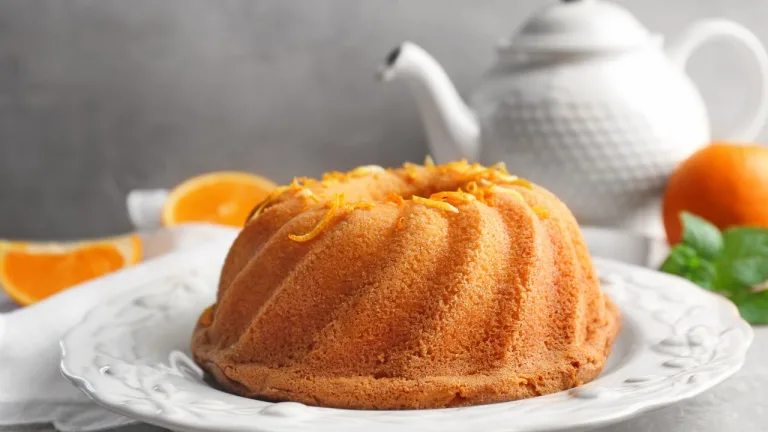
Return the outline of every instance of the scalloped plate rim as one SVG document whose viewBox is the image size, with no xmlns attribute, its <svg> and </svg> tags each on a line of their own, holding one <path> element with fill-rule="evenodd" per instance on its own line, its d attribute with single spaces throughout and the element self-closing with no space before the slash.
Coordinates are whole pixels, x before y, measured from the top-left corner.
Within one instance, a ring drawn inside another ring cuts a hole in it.
<svg viewBox="0 0 768 432">
<path fill-rule="evenodd" d="M 742 319 L 736 307 L 725 298 L 700 288 L 686 280 L 645 268 L 602 258 L 592 258 L 599 269 L 652 277 L 668 281 L 678 287 L 683 287 L 684 296 L 703 296 L 724 310 L 728 309 L 733 323 L 731 328 L 743 333 L 741 343 L 731 355 L 731 359 L 709 379 L 683 391 L 668 393 L 662 390 L 652 398 L 642 403 L 631 403 L 619 409 L 608 410 L 600 416 L 583 421 L 557 421 L 547 424 L 532 425 L 516 428 L 507 424 L 472 424 L 471 427 L 482 427 L 500 431 L 529 432 L 574 430 L 587 427 L 591 428 L 609 424 L 687 399 L 706 391 L 728 378 L 743 366 L 745 356 L 754 336 L 751 326 Z M 208 423 L 205 419 L 199 420 L 189 417 L 185 420 L 167 418 L 159 414 L 154 415 L 135 411 L 125 404 L 114 403 L 102 395 L 97 386 L 82 374 L 77 374 L 69 363 L 71 348 L 75 344 L 73 337 L 81 326 L 98 314 L 100 307 L 87 313 L 79 325 L 70 330 L 60 342 L 62 356 L 60 364 L 62 375 L 97 404 L 110 411 L 141 421 L 174 430 L 193 431 L 207 431 L 213 429 L 225 432 L 243 432 L 247 431 L 268 432 L 279 430 L 303 430 L 301 423 L 294 429 L 290 428 L 291 419 L 285 420 L 283 427 L 275 428 L 253 424 L 247 426 L 218 423 Z M 467 407 L 430 410 L 392 411 L 367 411 L 305 406 L 301 405 L 305 409 L 326 413 L 331 412 L 343 412 L 353 415 L 359 423 L 355 427 L 363 427 L 363 423 L 370 422 L 366 426 L 371 430 L 393 431 L 405 426 L 420 427 L 417 413 L 447 415 L 459 423 L 461 415 L 456 416 L 449 413 L 465 412 L 496 406 L 514 407 L 522 402 L 542 399 L 571 393 L 574 389 L 567 391 L 525 400 Z M 397 421 L 385 424 L 377 423 L 381 416 L 394 415 L 408 413 Z M 110 300 L 123 299 L 128 300 L 136 297 L 137 292 L 119 294 Z M 618 303 L 624 316 L 630 317 L 634 314 L 623 307 Z M 263 413 L 258 413 L 246 417 L 253 420 L 265 417 Z M 581 389 L 599 382 L 603 375 L 597 379 L 576 389 Z M 239 398 L 272 406 L 287 403 L 271 403 Z M 366 414 L 379 419 L 365 420 Z M 445 425 L 445 419 L 439 423 Z"/>
</svg>

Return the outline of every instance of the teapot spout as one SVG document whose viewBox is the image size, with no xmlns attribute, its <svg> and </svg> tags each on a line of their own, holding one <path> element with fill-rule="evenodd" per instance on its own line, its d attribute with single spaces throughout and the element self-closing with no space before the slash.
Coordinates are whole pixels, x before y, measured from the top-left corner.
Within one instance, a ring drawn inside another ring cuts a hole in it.
<svg viewBox="0 0 768 432">
<path fill-rule="evenodd" d="M 379 78 L 384 82 L 402 77 L 408 84 L 415 98 L 426 129 L 430 150 L 438 162 L 445 162 L 461 158 L 476 160 L 479 155 L 480 128 L 476 117 L 463 101 L 444 70 L 433 57 L 420 47 L 410 42 L 406 42 L 390 52 L 383 67 L 380 71 Z"/>
</svg>

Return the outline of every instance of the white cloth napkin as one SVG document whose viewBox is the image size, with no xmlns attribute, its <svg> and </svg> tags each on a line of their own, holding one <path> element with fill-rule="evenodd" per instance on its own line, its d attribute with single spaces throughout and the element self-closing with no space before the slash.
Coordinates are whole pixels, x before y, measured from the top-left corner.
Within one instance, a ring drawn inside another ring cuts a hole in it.
<svg viewBox="0 0 768 432">
<path fill-rule="evenodd" d="M 101 287 L 86 283 L 31 306 L 0 314 L 0 426 L 41 423 L 53 423 L 59 431 L 92 431 L 119 426 L 129 423 L 128 419 L 111 413 L 97 406 L 65 380 L 59 372 L 60 350 L 58 342 L 66 331 L 79 322 L 87 312 L 103 300 L 119 293 L 122 287 L 116 286 L 114 290 L 93 289 Z M 149 259 L 167 253 L 184 250 L 193 253 L 195 248 L 203 247 L 211 240 L 234 239 L 237 229 L 208 225 L 185 225 L 142 235 Z"/>
<path fill-rule="evenodd" d="M 104 299 L 118 294 L 121 287 L 117 286 L 112 290 L 94 289 L 93 284 L 85 283 L 29 307 L 20 308 L 0 291 L 0 430 L 16 430 L 20 425 L 39 424 L 53 424 L 58 431 L 73 432 L 95 431 L 129 424 L 131 420 L 100 408 L 62 377 L 59 370 L 60 350 L 58 342 L 64 333 L 79 322 L 87 312 Z M 205 224 L 189 224 L 159 230 L 160 209 L 167 195 L 165 190 L 133 191 L 128 198 L 128 206 L 131 219 L 140 231 L 143 242 L 145 260 L 180 251 L 194 254 L 194 249 L 212 241 L 233 240 L 237 229 Z"/>
</svg>

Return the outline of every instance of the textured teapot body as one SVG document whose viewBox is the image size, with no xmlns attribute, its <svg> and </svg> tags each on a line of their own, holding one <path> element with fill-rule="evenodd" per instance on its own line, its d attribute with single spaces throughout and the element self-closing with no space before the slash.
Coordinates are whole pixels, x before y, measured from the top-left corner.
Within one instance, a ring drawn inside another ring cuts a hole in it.
<svg viewBox="0 0 768 432">
<path fill-rule="evenodd" d="M 688 60 L 701 45 L 716 39 L 730 41 L 753 59 L 761 78 L 756 88 L 750 91 L 754 104 L 733 132 L 719 138 L 740 141 L 755 139 L 768 114 L 768 55 L 757 36 L 741 25 L 724 19 L 706 19 L 689 26 L 674 42 L 662 48 L 662 38 L 641 25 L 633 15 L 614 2 L 603 0 L 562 0 L 538 10 L 500 49 L 497 63 L 488 73 L 467 107 L 437 61 L 418 46 L 407 41 L 389 53 L 380 75 L 383 80 L 402 79 L 410 86 L 422 116 L 432 154 L 441 162 L 460 157 L 479 160 L 490 165 L 503 160 L 513 173 L 527 178 L 555 192 L 571 209 L 580 222 L 654 232 L 661 225 L 657 207 L 668 177 L 682 160 L 710 141 L 709 120 L 703 99 L 683 70 Z"/>
<path fill-rule="evenodd" d="M 592 224 L 623 225 L 622 221 L 633 217 L 661 193 L 669 175 L 678 163 L 709 140 L 709 124 L 704 104 L 690 79 L 658 50 L 650 47 L 612 55 L 587 55 L 566 59 L 550 54 L 524 60 L 501 57 L 499 62 L 487 75 L 483 85 L 474 93 L 471 102 L 480 125 L 480 160 L 487 163 L 504 161 L 512 172 L 546 186 L 566 202 L 581 222 Z"/>
</svg>

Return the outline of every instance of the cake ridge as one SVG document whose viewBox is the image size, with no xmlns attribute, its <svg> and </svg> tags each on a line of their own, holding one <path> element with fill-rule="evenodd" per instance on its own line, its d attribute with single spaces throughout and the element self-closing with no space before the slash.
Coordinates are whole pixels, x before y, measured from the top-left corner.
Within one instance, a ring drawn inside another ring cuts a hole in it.
<svg viewBox="0 0 768 432">
<path fill-rule="evenodd" d="M 288 273 L 286 278 L 282 279 L 278 287 L 272 294 L 272 299 L 277 299 L 281 294 L 282 289 L 290 282 L 295 282 L 290 278 L 301 278 L 304 273 L 304 269 L 311 266 L 317 262 L 317 260 L 323 260 L 324 256 L 318 256 L 323 254 L 325 251 L 335 249 L 335 246 L 328 240 L 327 240 L 319 245 L 322 249 L 316 251 L 317 253 L 312 255 L 312 261 L 308 261 L 306 255 L 303 255 L 300 261 L 295 262 L 296 271 Z M 258 320 L 259 320 L 270 303 L 267 302 L 255 313 L 252 321 L 250 322 L 251 326 Z M 378 250 L 378 245 L 373 247 L 374 250 Z M 386 241 L 382 241 L 378 244 L 386 244 Z M 281 236 L 275 236 L 281 238 L 281 241 L 285 241 Z"/>
<path fill-rule="evenodd" d="M 361 344 L 368 340 L 382 338 L 382 353 L 386 353 L 396 349 L 407 351 L 409 347 L 409 342 L 413 342 L 413 333 L 423 326 L 426 316 L 423 311 L 420 315 L 424 318 L 420 320 L 409 321 L 408 331 L 398 331 L 392 328 L 380 331 L 364 331 L 369 329 L 360 329 L 360 325 L 348 325 L 367 315 L 372 311 L 366 309 L 372 300 L 382 296 L 397 301 L 405 291 L 397 291 L 397 285 L 402 286 L 404 281 L 409 281 L 396 271 L 404 262 L 408 262 L 408 257 L 404 256 L 383 268 L 382 273 L 382 280 L 377 283 L 369 283 L 350 300 L 348 308 L 339 310 L 340 318 L 317 335 L 322 338 L 326 345 L 333 342 L 327 335 L 346 338 L 353 338 Z M 439 271 L 436 265 L 421 267 L 420 272 L 407 276 L 411 279 L 431 280 Z M 414 283 L 407 293 L 413 296 L 429 297 L 428 284 Z M 378 362 L 374 364 L 362 364 L 363 368 L 368 368 L 374 375 L 381 373 Z M 444 255 L 438 255 L 435 260 L 450 254 L 449 244 L 442 249 Z M 332 353 L 345 349 L 337 345 L 329 348 Z M 397 256 L 397 245 L 393 245 L 389 252 Z M 352 358 L 338 362 L 337 366 L 342 367 Z M 365 372 L 359 369 L 356 374 L 350 376 L 362 376 Z M 318 359 L 318 364 L 323 363 L 322 359 Z M 394 289 L 389 283 L 396 285 Z M 318 352 L 315 357 L 321 356 Z"/>
<path fill-rule="evenodd" d="M 257 206 L 232 247 L 223 267 L 217 300 L 211 312 L 204 312 L 193 334 L 192 349 L 196 361 L 226 389 L 244 396 L 345 408 L 381 409 L 449 407 L 512 400 L 563 390 L 590 380 L 600 372 L 619 327 L 619 312 L 602 293 L 576 221 L 563 203 L 545 189 L 509 174 L 502 163 L 489 167 L 463 160 L 438 166 L 427 161 L 424 166 L 408 163 L 396 170 L 367 165 L 348 172 L 328 172 L 318 180 L 298 177 Z"/>
</svg>

